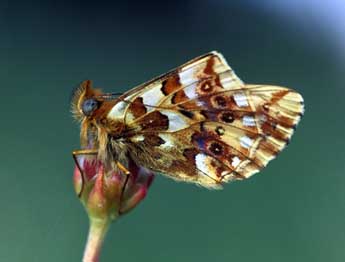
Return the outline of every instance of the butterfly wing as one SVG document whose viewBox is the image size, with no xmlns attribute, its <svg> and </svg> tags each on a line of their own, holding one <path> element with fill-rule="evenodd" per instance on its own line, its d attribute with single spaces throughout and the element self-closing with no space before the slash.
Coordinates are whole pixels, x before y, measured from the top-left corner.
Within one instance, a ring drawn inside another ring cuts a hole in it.
<svg viewBox="0 0 345 262">
<path fill-rule="evenodd" d="M 298 122 L 303 112 L 303 100 L 300 94 L 290 89 L 278 86 L 256 85 L 246 85 L 239 79 L 228 65 L 222 55 L 216 52 L 212 52 L 193 60 L 170 72 L 130 91 L 119 98 L 119 102 L 110 110 L 107 117 L 113 121 L 122 121 L 126 127 L 120 135 L 130 149 L 131 157 L 140 164 L 154 171 L 162 173 L 174 179 L 196 183 L 209 188 L 217 188 L 224 182 L 247 178 L 259 171 L 283 149 L 289 141 Z"/>
</svg>

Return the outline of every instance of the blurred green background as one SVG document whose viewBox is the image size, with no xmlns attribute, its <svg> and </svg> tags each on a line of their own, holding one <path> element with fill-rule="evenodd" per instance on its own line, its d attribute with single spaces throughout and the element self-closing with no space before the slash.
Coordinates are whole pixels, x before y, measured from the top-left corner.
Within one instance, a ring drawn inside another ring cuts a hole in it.
<svg viewBox="0 0 345 262">
<path fill-rule="evenodd" d="M 87 216 L 74 193 L 72 183 L 73 163 L 70 150 L 77 149 L 79 128 L 73 121 L 69 112 L 69 97 L 73 88 L 82 80 L 93 79 L 96 86 L 110 92 L 121 92 L 179 65 L 196 56 L 212 50 L 221 51 L 244 82 L 275 84 L 294 88 L 304 95 L 306 106 L 306 112 L 288 148 L 261 173 L 246 181 L 227 185 L 223 191 L 216 192 L 176 182 L 157 176 L 146 200 L 130 214 L 112 225 L 101 256 L 101 261 L 249 261 L 345 261 L 345 176 L 344 103 L 345 41 L 341 11 L 345 12 L 343 1 L 306 1 L 300 4 L 296 1 L 186 1 L 146 2 L 46 1 L 0 1 L 0 78 L 1 82 L 0 191 L 0 261 L 80 261 L 87 235 L 88 223 Z"/>
</svg>

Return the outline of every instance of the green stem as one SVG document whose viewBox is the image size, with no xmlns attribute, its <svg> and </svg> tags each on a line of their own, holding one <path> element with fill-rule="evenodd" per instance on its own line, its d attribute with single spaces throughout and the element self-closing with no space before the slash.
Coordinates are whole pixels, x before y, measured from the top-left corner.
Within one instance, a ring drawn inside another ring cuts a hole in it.
<svg viewBox="0 0 345 262">
<path fill-rule="evenodd" d="M 83 262 L 99 262 L 99 258 L 100 252 L 104 239 L 109 228 L 110 223 L 109 219 L 94 219 L 90 218 L 90 223 L 88 239 L 85 248 L 84 253 Z"/>
</svg>

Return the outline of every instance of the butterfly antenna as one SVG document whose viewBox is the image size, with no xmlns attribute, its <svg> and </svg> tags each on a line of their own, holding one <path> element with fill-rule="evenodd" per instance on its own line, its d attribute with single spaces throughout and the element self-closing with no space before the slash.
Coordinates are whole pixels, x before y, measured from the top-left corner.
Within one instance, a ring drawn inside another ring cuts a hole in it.
<svg viewBox="0 0 345 262">
<path fill-rule="evenodd" d="M 105 93 L 107 94 L 98 95 L 97 98 L 101 98 L 105 100 L 112 100 L 117 98 L 122 95 L 124 94 L 122 93 Z"/>
</svg>

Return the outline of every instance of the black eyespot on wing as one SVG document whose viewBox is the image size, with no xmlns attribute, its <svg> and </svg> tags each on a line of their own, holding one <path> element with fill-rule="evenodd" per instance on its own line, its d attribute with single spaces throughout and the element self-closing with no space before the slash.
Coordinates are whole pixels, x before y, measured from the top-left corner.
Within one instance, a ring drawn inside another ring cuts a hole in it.
<svg viewBox="0 0 345 262">
<path fill-rule="evenodd" d="M 221 113 L 220 117 L 221 121 L 225 122 L 226 123 L 232 123 L 234 120 L 234 116 L 232 112 L 223 112 L 225 113 Z"/>
<path fill-rule="evenodd" d="M 217 155 L 222 155 L 224 150 L 221 144 L 217 143 L 218 142 L 213 142 L 209 147 L 208 149 L 214 154 Z"/>
<path fill-rule="evenodd" d="M 226 99 L 222 96 L 220 94 L 218 97 L 217 95 L 214 99 L 217 105 L 217 106 L 222 107 L 226 107 L 227 103 Z"/>
</svg>

